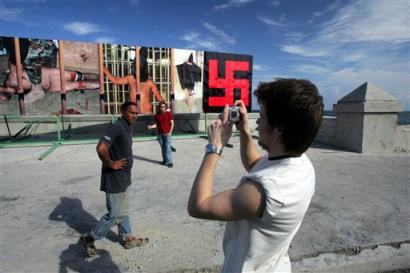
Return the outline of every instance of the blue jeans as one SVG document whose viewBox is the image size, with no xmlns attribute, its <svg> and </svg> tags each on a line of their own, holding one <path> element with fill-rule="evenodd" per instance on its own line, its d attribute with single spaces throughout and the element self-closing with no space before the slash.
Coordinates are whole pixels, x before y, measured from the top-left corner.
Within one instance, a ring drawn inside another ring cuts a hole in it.
<svg viewBox="0 0 410 273">
<path fill-rule="evenodd" d="M 132 233 L 128 213 L 128 204 L 127 191 L 122 193 L 106 193 L 106 204 L 108 213 L 104 215 L 94 227 L 90 233 L 94 240 L 98 240 L 104 238 L 113 226 L 116 225 L 118 226 L 118 235 L 123 238 L 131 235 Z"/>
<path fill-rule="evenodd" d="M 160 144 L 162 153 L 163 162 L 166 164 L 173 164 L 172 160 L 171 141 L 171 136 L 170 136 L 163 134 L 159 134 L 158 136 L 158 140 Z"/>
</svg>

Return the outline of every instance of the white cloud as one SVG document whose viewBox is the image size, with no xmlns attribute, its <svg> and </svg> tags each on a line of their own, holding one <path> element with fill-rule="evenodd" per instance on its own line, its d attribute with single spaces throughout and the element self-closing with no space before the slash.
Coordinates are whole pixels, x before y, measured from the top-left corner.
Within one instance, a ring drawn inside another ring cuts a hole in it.
<svg viewBox="0 0 410 273">
<path fill-rule="evenodd" d="M 203 34 L 199 32 L 193 31 L 186 33 L 179 38 L 184 41 L 189 42 L 189 45 L 184 47 L 191 48 L 201 48 L 209 50 L 221 50 L 226 45 L 233 45 L 237 42 L 235 39 L 220 29 L 213 25 L 205 21 L 202 25 L 211 33 L 207 34 Z"/>
<path fill-rule="evenodd" d="M 287 27 L 287 25 L 279 22 L 270 18 L 260 15 L 257 18 L 257 19 L 265 24 L 269 27 L 271 28 L 278 27 Z"/>
<path fill-rule="evenodd" d="M 129 4 L 133 7 L 138 7 L 140 4 L 140 0 L 128 0 Z"/>
<path fill-rule="evenodd" d="M 216 43 L 211 39 L 203 38 L 199 33 L 195 32 L 190 32 L 180 37 L 180 39 L 185 41 L 189 43 L 190 44 L 185 47 L 190 48 L 199 48 L 197 47 L 203 48 L 209 50 L 213 50 L 217 48 Z"/>
<path fill-rule="evenodd" d="M 289 43 L 297 43 L 301 41 L 305 36 L 305 34 L 301 32 L 292 32 L 290 31 L 285 33 L 285 40 Z"/>
<path fill-rule="evenodd" d="M 235 39 L 227 34 L 223 31 L 219 29 L 215 26 L 209 23 L 205 22 L 204 21 L 203 26 L 207 29 L 212 33 L 218 37 L 221 38 L 224 43 L 230 44 L 232 45 L 236 43 Z"/>
<path fill-rule="evenodd" d="M 226 3 L 214 6 L 213 9 L 216 10 L 225 10 L 230 8 L 234 8 L 241 7 L 245 5 L 254 1 L 255 0 L 231 0 Z"/>
<path fill-rule="evenodd" d="M 410 41 L 409 12 L 409 3 L 407 0 L 383 1 L 376 1 L 356 0 L 341 8 L 337 11 L 332 19 L 322 25 L 316 35 L 302 41 L 294 43 L 285 44 L 279 47 L 285 52 L 302 56 L 316 56 L 333 55 L 339 50 L 347 51 L 343 48 L 348 47 L 353 51 L 367 51 L 370 46 L 374 52 L 376 44 L 378 50 L 391 50 L 394 44 L 402 45 Z"/>
<path fill-rule="evenodd" d="M 263 69 L 263 65 L 259 64 L 253 64 L 253 70 L 256 71 L 262 71 Z"/>
<path fill-rule="evenodd" d="M 17 8 L 8 8 L 0 4 L 0 20 L 7 21 L 17 21 L 21 20 L 22 17 L 23 19 L 23 9 Z"/>
<path fill-rule="evenodd" d="M 299 55 L 305 57 L 316 57 L 325 56 L 329 54 L 329 52 L 328 51 L 324 49 L 318 50 L 310 50 L 309 48 L 302 46 L 294 44 L 292 45 L 284 45 L 280 46 L 280 49 L 284 52 L 291 54 Z"/>
<path fill-rule="evenodd" d="M 63 25 L 64 29 L 73 33 L 77 35 L 84 35 L 94 33 L 101 32 L 101 28 L 98 26 L 92 23 L 84 22 L 73 22 Z"/>
<path fill-rule="evenodd" d="M 409 28 L 409 7 L 410 3 L 406 0 L 384 1 L 370 1 L 362 0 L 360 1 L 354 1 L 350 4 L 340 9 L 336 14 L 333 19 L 326 23 L 320 33 L 318 39 L 321 41 L 330 41 L 335 39 L 341 43 L 360 42 L 392 42 L 401 43 L 410 41 Z"/>
<path fill-rule="evenodd" d="M 378 85 L 397 98 L 408 109 L 410 105 L 409 98 L 410 87 L 409 76 L 410 72 L 409 61 L 409 45 L 410 39 L 409 32 L 409 2 L 400 0 L 390 1 L 369 1 L 357 0 L 339 9 L 329 21 L 322 25 L 317 34 L 305 37 L 301 37 L 300 42 L 296 40 L 292 43 L 285 44 L 278 46 L 282 51 L 300 57 L 299 61 L 300 65 L 294 71 L 302 74 L 311 79 L 317 79 L 324 93 L 325 101 L 327 109 L 331 109 L 332 104 L 358 86 L 367 81 Z M 306 65 L 313 61 L 317 62 L 319 59 L 325 66 L 318 66 Z"/>
<path fill-rule="evenodd" d="M 281 2 L 278 0 L 270 0 L 272 1 L 268 1 L 267 4 L 273 7 L 275 7 L 279 6 Z"/>
<path fill-rule="evenodd" d="M 196 32 L 191 32 L 189 33 L 188 33 L 182 36 L 181 39 L 189 42 L 192 42 L 200 36 L 200 34 Z"/>
<path fill-rule="evenodd" d="M 321 65 L 321 66 L 309 64 L 303 64 L 296 66 L 294 69 L 294 71 L 304 74 L 325 74 L 327 75 L 331 73 L 331 70 L 329 69 L 325 66 Z"/>
<path fill-rule="evenodd" d="M 213 50 L 211 49 L 216 49 L 217 47 L 216 43 L 214 41 L 203 39 L 204 40 L 199 39 L 196 43 L 197 44 L 201 47 L 203 48 Z"/>
<path fill-rule="evenodd" d="M 103 37 L 98 37 L 96 40 L 97 43 L 108 43 L 106 44 L 112 43 L 116 41 L 116 38 L 112 37 L 107 37 L 101 36 Z"/>
<path fill-rule="evenodd" d="M 410 107 L 409 95 L 410 85 L 408 78 L 408 72 L 405 70 L 394 71 L 383 69 L 364 69 L 352 67 L 345 67 L 336 70 L 323 66 L 308 64 L 303 64 L 294 68 L 294 73 L 312 80 L 319 86 L 319 90 L 325 99 L 326 109 L 332 109 L 332 105 L 338 101 L 341 98 L 346 95 L 365 82 L 370 82 L 379 86 L 387 92 L 397 98 L 406 108 Z"/>
<path fill-rule="evenodd" d="M 334 2 L 329 4 L 324 10 L 318 11 L 313 12 L 313 18 L 309 20 L 310 25 L 315 19 L 324 15 L 338 8 L 340 3 L 340 0 Z"/>
</svg>

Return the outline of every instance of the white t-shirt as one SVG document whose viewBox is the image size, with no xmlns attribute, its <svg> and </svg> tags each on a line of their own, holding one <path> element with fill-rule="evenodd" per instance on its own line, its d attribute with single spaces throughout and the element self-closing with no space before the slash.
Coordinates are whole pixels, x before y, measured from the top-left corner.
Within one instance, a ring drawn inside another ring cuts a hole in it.
<svg viewBox="0 0 410 273">
<path fill-rule="evenodd" d="M 300 225 L 314 193 L 315 185 L 315 171 L 307 156 L 303 154 L 302 156 L 271 160 L 267 156 L 262 158 L 247 175 L 243 177 L 240 183 L 248 179 L 260 184 L 264 190 L 265 198 L 265 207 L 262 217 L 256 220 L 243 220 L 228 222 L 226 225 L 223 242 L 223 247 L 225 258 L 222 270 L 223 273 L 254 272 L 291 272 L 290 260 L 287 252 L 290 244 Z"/>
</svg>

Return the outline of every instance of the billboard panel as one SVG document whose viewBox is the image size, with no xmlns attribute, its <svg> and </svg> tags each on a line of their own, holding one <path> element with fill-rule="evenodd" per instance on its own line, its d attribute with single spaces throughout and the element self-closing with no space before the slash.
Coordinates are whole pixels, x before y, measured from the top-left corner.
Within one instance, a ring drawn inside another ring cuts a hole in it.
<svg viewBox="0 0 410 273">
<path fill-rule="evenodd" d="M 174 52 L 174 58 L 175 62 L 174 71 L 175 79 L 174 83 L 175 105 L 175 112 L 180 113 L 202 113 L 203 81 L 203 72 L 204 52 L 202 51 L 175 49 Z"/>
<path fill-rule="evenodd" d="M 166 102 L 174 113 L 220 112 L 225 104 L 232 105 L 236 99 L 242 99 L 250 111 L 252 78 L 252 56 L 235 54 L 131 45 L 89 43 L 0 36 L 0 115 L 26 115 L 97 114 L 119 114 L 121 104 L 126 101 L 133 101 L 137 103 L 139 112 L 146 114 L 156 113 L 159 102 Z"/>
<path fill-rule="evenodd" d="M 65 85 L 66 108 L 65 113 L 78 114 L 100 114 L 100 105 L 99 94 L 100 90 L 99 75 L 99 57 L 98 44 L 66 41 L 60 42 L 60 46 L 63 45 Z"/>
<path fill-rule="evenodd" d="M 251 105 L 252 68 L 252 56 L 248 55 L 233 54 L 212 52 L 205 52 L 204 83 L 203 111 L 206 113 L 212 112 L 216 113 L 221 112 L 226 104 L 233 105 L 234 101 L 239 99 L 243 100 L 249 112 L 250 111 Z"/>
<path fill-rule="evenodd" d="M 20 115 L 19 106 L 19 102 L 17 94 L 17 73 L 15 56 L 14 43 L 14 39 L 10 37 L 0 37 L 0 114 L 5 115 Z"/>
<path fill-rule="evenodd" d="M 100 88 L 98 70 L 98 52 L 97 44 L 92 44 L 42 39 L 13 38 L 1 37 L 2 43 L 0 47 L 2 53 L 1 58 L 0 105 L 0 114 L 15 114 L 21 112 L 30 115 L 71 114 L 100 114 L 99 107 L 98 91 Z M 92 99 L 88 98 L 93 95 Z"/>
</svg>

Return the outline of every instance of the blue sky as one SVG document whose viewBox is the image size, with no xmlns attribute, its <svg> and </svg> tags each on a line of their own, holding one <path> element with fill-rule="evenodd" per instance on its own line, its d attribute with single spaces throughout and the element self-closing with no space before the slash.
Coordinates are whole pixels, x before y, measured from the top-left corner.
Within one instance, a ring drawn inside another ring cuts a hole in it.
<svg viewBox="0 0 410 273">
<path fill-rule="evenodd" d="M 0 0 L 0 35 L 9 36 L 71 40 L 89 42 L 106 42 L 130 45 L 180 48 L 250 54 L 254 56 L 253 89 L 261 81 L 268 81 L 276 77 L 292 77 L 309 79 L 315 83 L 324 97 L 326 109 L 332 109 L 332 105 L 339 99 L 366 81 L 374 83 L 398 98 L 406 110 L 410 110 L 410 0 L 404 0 L 243 0 L 118 0 L 114 1 L 102 0 L 95 1 L 83 0 Z"/>
</svg>

